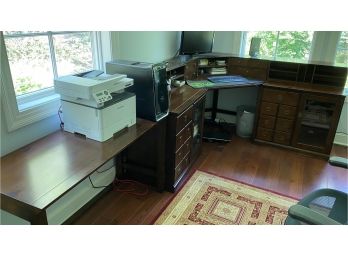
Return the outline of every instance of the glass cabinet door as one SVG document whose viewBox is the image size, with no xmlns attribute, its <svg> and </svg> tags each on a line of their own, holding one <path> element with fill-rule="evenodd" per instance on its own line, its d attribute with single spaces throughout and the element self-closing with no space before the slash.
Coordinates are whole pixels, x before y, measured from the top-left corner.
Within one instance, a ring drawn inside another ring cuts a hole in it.
<svg viewBox="0 0 348 257">
<path fill-rule="evenodd" d="M 299 148 L 316 151 L 324 153 L 329 153 L 337 125 L 339 116 L 339 111 L 341 107 L 337 108 L 340 103 L 340 99 L 334 96 L 322 96 L 318 95 L 304 94 L 301 99 L 296 127 L 293 139 L 293 145 Z"/>
<path fill-rule="evenodd" d="M 192 146 L 192 156 L 193 156 L 197 155 L 199 150 L 202 143 L 203 127 L 204 115 L 205 97 L 203 97 L 194 104 L 193 109 L 193 126 L 192 141 L 193 139 Z"/>
</svg>

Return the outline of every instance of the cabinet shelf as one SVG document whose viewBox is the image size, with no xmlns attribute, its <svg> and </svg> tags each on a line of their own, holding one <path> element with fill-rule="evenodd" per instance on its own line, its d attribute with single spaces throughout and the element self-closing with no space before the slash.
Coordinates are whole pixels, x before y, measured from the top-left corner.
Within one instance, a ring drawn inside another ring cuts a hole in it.
<svg viewBox="0 0 348 257">
<path fill-rule="evenodd" d="M 199 65 L 198 68 L 216 68 L 227 67 L 227 64 L 223 65 Z"/>
<path fill-rule="evenodd" d="M 283 73 L 296 74 L 299 72 L 295 71 L 285 70 L 275 69 L 270 69 L 270 72 L 278 72 Z"/>
<path fill-rule="evenodd" d="M 176 80 L 180 78 L 183 78 L 184 76 L 184 74 L 176 74 L 178 75 L 174 75 L 169 78 L 172 80 Z"/>
<path fill-rule="evenodd" d="M 301 124 L 309 127 L 313 127 L 318 128 L 325 129 L 329 130 L 330 129 L 330 125 L 328 124 L 316 123 L 312 121 L 308 121 L 304 120 L 301 123 Z"/>
</svg>

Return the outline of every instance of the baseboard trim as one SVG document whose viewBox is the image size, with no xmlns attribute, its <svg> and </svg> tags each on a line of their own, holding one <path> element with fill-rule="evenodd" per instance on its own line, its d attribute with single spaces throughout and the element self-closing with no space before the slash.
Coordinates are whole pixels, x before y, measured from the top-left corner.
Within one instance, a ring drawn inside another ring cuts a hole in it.
<svg viewBox="0 0 348 257">
<path fill-rule="evenodd" d="M 343 133 L 336 133 L 334 140 L 334 143 L 338 145 L 347 146 L 348 146 L 348 135 Z"/>
</svg>

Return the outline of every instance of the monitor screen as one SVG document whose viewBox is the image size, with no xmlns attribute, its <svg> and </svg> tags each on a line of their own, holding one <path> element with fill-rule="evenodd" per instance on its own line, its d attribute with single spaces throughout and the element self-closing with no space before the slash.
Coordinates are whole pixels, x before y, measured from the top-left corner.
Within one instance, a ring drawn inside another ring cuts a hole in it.
<svg viewBox="0 0 348 257">
<path fill-rule="evenodd" d="M 212 50 L 214 38 L 214 32 L 212 31 L 183 31 L 181 35 L 181 39 L 180 52 L 181 55 L 185 54 L 189 54 L 210 53 Z"/>
</svg>

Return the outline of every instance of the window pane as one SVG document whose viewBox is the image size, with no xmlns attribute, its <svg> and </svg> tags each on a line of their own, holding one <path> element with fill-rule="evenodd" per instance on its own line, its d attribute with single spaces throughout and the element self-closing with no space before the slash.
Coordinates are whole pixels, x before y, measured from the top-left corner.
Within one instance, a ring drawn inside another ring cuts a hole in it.
<svg viewBox="0 0 348 257">
<path fill-rule="evenodd" d="M 90 32 L 85 32 L 83 33 L 77 33 L 60 35 L 56 35 L 53 37 L 54 41 L 55 52 L 57 67 L 58 76 L 59 76 L 91 70 L 93 67 L 92 57 L 91 36 Z"/>
<path fill-rule="evenodd" d="M 341 66 L 347 67 L 348 65 L 348 32 L 346 31 L 344 31 L 341 33 L 341 37 L 338 44 L 336 53 L 335 64 Z"/>
<path fill-rule="evenodd" d="M 47 36 L 37 36 L 33 37 L 27 37 L 5 38 L 5 42 L 12 76 L 15 92 L 17 96 L 53 86 L 53 75 Z"/>
<path fill-rule="evenodd" d="M 313 36 L 313 31 L 282 31 L 279 35 L 279 39 L 277 49 L 276 58 L 277 60 L 292 61 L 297 61 L 299 62 L 308 60 Z"/>
<path fill-rule="evenodd" d="M 283 31 L 279 33 L 279 39 L 277 31 L 249 31 L 247 34 L 246 46 L 244 55 L 248 55 L 249 53 L 250 45 L 252 37 L 256 37 L 261 38 L 260 49 L 258 57 L 264 59 L 272 59 L 284 61 L 294 61 L 300 62 L 307 61 L 309 57 L 313 35 L 313 31 Z"/>
<path fill-rule="evenodd" d="M 271 59 L 274 57 L 274 53 L 276 44 L 277 36 L 277 32 L 275 31 L 251 31 L 247 32 L 247 38 L 246 42 L 245 53 L 243 53 L 247 56 L 249 55 L 249 51 L 252 37 L 256 37 L 261 38 L 260 48 L 258 57 L 264 59 Z"/>
</svg>

